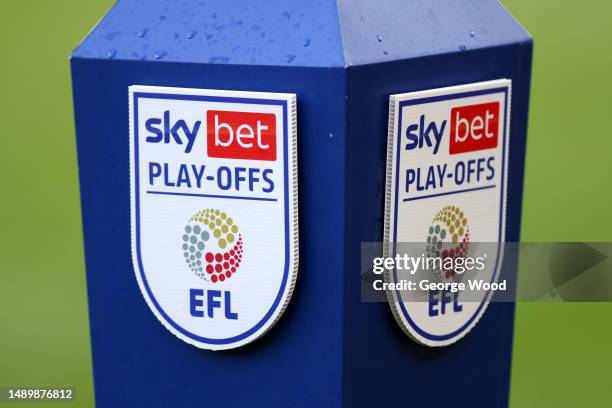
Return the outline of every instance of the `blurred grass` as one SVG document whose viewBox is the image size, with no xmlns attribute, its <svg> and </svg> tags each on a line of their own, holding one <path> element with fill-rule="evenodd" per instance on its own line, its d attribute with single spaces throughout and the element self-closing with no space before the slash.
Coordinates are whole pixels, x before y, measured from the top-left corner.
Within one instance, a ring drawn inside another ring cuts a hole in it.
<svg viewBox="0 0 612 408">
<path fill-rule="evenodd" d="M 93 406 L 93 391 L 80 215 L 75 141 L 73 124 L 70 77 L 68 59 L 70 52 L 112 4 L 111 0 L 82 1 L 70 0 L 24 0 L 17 2 L 3 2 L 0 29 L 2 61 L 0 72 L 3 79 L 0 101 L 3 158 L 0 162 L 1 183 L 4 191 L 1 202 L 0 267 L 0 386 L 74 387 L 76 400 L 68 405 L 82 407 Z M 17 403 L 19 407 L 46 405 L 39 403 Z"/>
<path fill-rule="evenodd" d="M 112 4 L 113 0 L 25 0 L 3 4 L 0 32 L 3 59 L 0 70 L 4 79 L 0 101 L 4 156 L 0 163 L 1 182 L 5 192 L 0 203 L 2 233 L 0 237 L 0 386 L 74 386 L 76 401 L 71 406 L 93 406 L 93 396 L 74 136 L 68 54 Z M 506 0 L 505 4 L 536 39 L 522 233 L 523 241 L 612 241 L 612 218 L 610 211 L 612 162 L 609 158 L 612 142 L 607 124 L 611 109 L 612 25 L 609 21 L 612 3 L 598 1 L 569 2 Z M 518 304 L 511 393 L 511 407 L 563 407 L 608 405 L 608 367 L 612 353 L 607 347 L 612 337 L 612 305 L 608 304 Z M 44 405 L 19 403 L 19 407 Z"/>
<path fill-rule="evenodd" d="M 612 197 L 612 161 L 610 157 L 612 146 L 608 119 L 612 113 L 612 84 L 610 80 L 612 69 L 612 25 L 610 21 L 612 3 L 601 0 L 576 2 L 504 0 L 506 6 L 532 35 L 535 41 L 522 228 L 522 241 L 612 241 L 612 219 L 610 208 Z M 612 355 L 609 345 L 612 339 L 612 303 L 569 304 L 519 303 L 517 307 L 512 372 L 511 407 L 544 407 L 609 406 L 610 366 Z M 521 271 L 525 273 L 536 273 L 540 271 Z"/>
</svg>

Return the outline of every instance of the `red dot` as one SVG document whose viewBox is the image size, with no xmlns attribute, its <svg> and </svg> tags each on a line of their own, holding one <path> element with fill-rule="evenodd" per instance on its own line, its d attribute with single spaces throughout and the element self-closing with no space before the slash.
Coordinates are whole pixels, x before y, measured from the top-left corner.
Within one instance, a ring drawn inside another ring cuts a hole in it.
<svg viewBox="0 0 612 408">
<path fill-rule="evenodd" d="M 225 280 L 225 276 L 221 274 L 220 276 L 219 274 L 219 280 L 223 282 Z"/>
<path fill-rule="evenodd" d="M 231 271 L 232 273 L 236 272 L 236 268 L 235 267 L 231 267 Z"/>
<path fill-rule="evenodd" d="M 233 274 L 229 271 L 227 271 L 225 275 L 226 275 L 227 278 L 230 278 L 232 275 Z"/>
<path fill-rule="evenodd" d="M 210 252 L 208 252 L 205 257 L 206 261 L 210 263 L 211 262 L 214 260 L 214 255 Z"/>
<path fill-rule="evenodd" d="M 235 262 L 235 259 L 230 259 L 229 262 L 232 266 Z"/>
<path fill-rule="evenodd" d="M 230 255 L 233 256 L 235 255 L 235 251 L 233 250 L 234 249 L 230 250 Z"/>
<path fill-rule="evenodd" d="M 207 273 L 211 274 L 214 270 L 214 269 L 213 265 L 210 264 L 206 266 L 206 269 Z"/>
<path fill-rule="evenodd" d="M 238 268 L 240 264 L 240 262 L 236 262 L 235 266 L 237 267 L 235 268 Z"/>
<path fill-rule="evenodd" d="M 229 264 L 228 262 L 224 262 L 223 264 L 223 268 L 225 269 L 229 269 Z"/>
<path fill-rule="evenodd" d="M 219 253 L 218 252 L 215 256 L 215 260 L 218 262 L 221 262 L 222 260 L 222 255 Z"/>
<path fill-rule="evenodd" d="M 224 253 L 223 256 L 224 259 L 227 260 L 229 259 L 229 255 L 228 253 Z"/>
<path fill-rule="evenodd" d="M 214 283 L 216 283 L 218 279 L 217 276 L 218 275 L 212 275 L 211 277 L 211 281 Z"/>
<path fill-rule="evenodd" d="M 216 264 L 215 267 L 215 271 L 219 273 L 222 271 L 222 265 L 220 264 Z"/>
</svg>

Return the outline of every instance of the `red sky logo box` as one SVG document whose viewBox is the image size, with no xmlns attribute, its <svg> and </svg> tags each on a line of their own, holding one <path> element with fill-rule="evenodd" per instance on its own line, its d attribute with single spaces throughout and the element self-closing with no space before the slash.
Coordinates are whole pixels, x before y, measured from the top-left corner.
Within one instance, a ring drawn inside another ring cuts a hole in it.
<svg viewBox="0 0 612 408">
<path fill-rule="evenodd" d="M 206 116 L 207 130 L 208 157 L 272 161 L 276 160 L 276 115 L 267 113 L 209 110 Z"/>
<path fill-rule="evenodd" d="M 492 102 L 480 104 L 459 107 L 451 109 L 451 127 L 449 151 L 450 155 L 489 149 L 497 147 L 498 141 L 499 115 L 499 102 Z"/>
</svg>

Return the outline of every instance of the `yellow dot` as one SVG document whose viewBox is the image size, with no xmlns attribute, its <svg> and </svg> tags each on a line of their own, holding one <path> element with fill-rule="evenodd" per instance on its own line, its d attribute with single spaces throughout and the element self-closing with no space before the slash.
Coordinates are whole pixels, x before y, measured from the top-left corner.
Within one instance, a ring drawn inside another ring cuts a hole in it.
<svg viewBox="0 0 612 408">
<path fill-rule="evenodd" d="M 216 225 L 220 226 L 222 224 L 222 220 L 220 218 L 216 218 L 215 222 L 216 224 Z"/>
<path fill-rule="evenodd" d="M 456 220 L 455 225 L 457 228 L 460 226 L 460 221 L 458 220 Z"/>
<path fill-rule="evenodd" d="M 231 228 L 231 230 L 233 233 L 237 233 L 238 231 L 238 227 L 235 225 L 234 224 Z"/>
<path fill-rule="evenodd" d="M 452 238 L 453 239 L 453 243 L 456 243 L 458 241 L 458 237 L 457 234 L 454 234 Z"/>
<path fill-rule="evenodd" d="M 220 239 L 218 244 L 220 248 L 224 249 L 227 245 L 227 243 L 225 239 Z"/>
<path fill-rule="evenodd" d="M 219 215 L 220 211 L 218 209 L 216 210 L 215 211 L 215 215 Z"/>
<path fill-rule="evenodd" d="M 464 229 L 462 228 L 460 228 L 458 232 L 460 236 L 463 236 L 464 232 Z"/>
<path fill-rule="evenodd" d="M 213 221 L 217 218 L 213 215 L 211 215 L 210 218 L 211 221 Z"/>
<path fill-rule="evenodd" d="M 450 226 L 449 230 L 451 234 L 454 232 L 455 228 L 454 226 Z"/>
<path fill-rule="evenodd" d="M 215 228 L 215 224 L 212 222 L 211 221 L 208 225 L 208 227 L 212 230 L 216 229 Z"/>
<path fill-rule="evenodd" d="M 467 220 L 465 217 L 462 221 L 463 226 L 465 226 L 467 224 Z"/>
<path fill-rule="evenodd" d="M 221 216 L 222 219 L 226 219 L 226 217 L 227 217 L 225 213 L 222 213 Z"/>
<path fill-rule="evenodd" d="M 231 243 L 234 241 L 234 235 L 230 233 L 230 234 L 227 235 L 227 241 Z"/>
<path fill-rule="evenodd" d="M 221 235 L 221 231 L 219 229 L 215 229 L 213 233 L 213 235 L 216 237 L 214 238 L 219 238 Z"/>
<path fill-rule="evenodd" d="M 233 222 L 232 218 L 228 218 L 226 222 L 227 222 L 228 225 L 232 225 L 233 223 Z"/>
<path fill-rule="evenodd" d="M 221 228 L 221 230 L 223 233 L 227 233 L 228 231 L 228 227 L 227 225 L 223 225 Z"/>
</svg>

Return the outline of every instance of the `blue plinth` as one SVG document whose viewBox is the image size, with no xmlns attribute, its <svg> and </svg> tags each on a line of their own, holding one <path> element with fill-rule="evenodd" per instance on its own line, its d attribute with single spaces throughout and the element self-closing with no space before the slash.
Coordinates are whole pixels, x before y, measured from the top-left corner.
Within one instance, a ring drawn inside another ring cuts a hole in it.
<svg viewBox="0 0 612 408">
<path fill-rule="evenodd" d="M 431 349 L 412 343 L 395 323 L 387 305 L 360 302 L 360 242 L 382 241 L 385 181 L 388 99 L 391 94 L 504 78 L 513 80 L 506 241 L 518 241 L 519 232 L 532 44 L 530 38 L 496 0 L 415 2 L 395 0 L 375 1 L 152 1 L 120 0 L 71 55 L 96 402 L 98 406 L 181 406 L 356 407 L 400 403 L 404 405 L 507 406 L 514 309 L 512 304 L 491 304 L 478 325 L 463 339 L 450 347 Z M 133 84 L 194 88 L 296 93 L 298 105 L 300 258 L 298 283 L 289 308 L 272 331 L 251 345 L 232 351 L 214 352 L 197 349 L 177 339 L 160 324 L 147 307 L 134 276 L 130 252 L 129 142 L 128 137 L 128 87 Z"/>
</svg>

